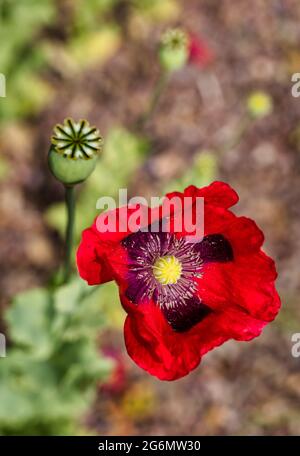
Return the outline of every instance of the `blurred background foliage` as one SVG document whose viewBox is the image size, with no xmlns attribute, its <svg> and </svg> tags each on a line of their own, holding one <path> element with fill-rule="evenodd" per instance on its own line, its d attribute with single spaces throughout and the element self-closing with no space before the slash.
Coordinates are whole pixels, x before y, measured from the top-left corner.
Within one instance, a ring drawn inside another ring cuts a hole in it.
<svg viewBox="0 0 300 456">
<path fill-rule="evenodd" d="M 7 312 L 5 317 L 13 345 L 0 369 L 0 399 L 1 403 L 0 420 L 0 434 L 25 435 L 55 435 L 78 434 L 80 421 L 95 393 L 97 384 L 108 376 L 112 362 L 101 357 L 97 345 L 97 336 L 103 323 L 99 293 L 99 289 L 90 288 L 79 279 L 75 280 L 54 292 L 42 288 L 30 290 L 18 295 Z"/>
<path fill-rule="evenodd" d="M 47 103 L 51 90 L 43 80 L 37 75 L 37 71 L 46 63 L 44 57 L 41 46 L 32 46 L 35 40 L 40 40 L 42 28 L 52 23 L 55 19 L 55 8 L 53 0 L 47 0 L 43 2 L 36 0 L 23 0 L 19 1 L 9 0 L 2 0 L 0 4 L 0 18 L 1 24 L 0 33 L 1 47 L 0 64 L 1 72 L 5 75 L 8 82 L 8 90 L 14 94 L 13 98 L 8 100 L 6 99 L 1 103 L 0 112 L 1 119 L 11 119 L 28 115 L 35 113 Z"/>
<path fill-rule="evenodd" d="M 7 357 L 0 360 L 0 434 L 57 434 L 98 432 L 102 434 L 232 434 L 236 433 L 297 434 L 300 429 L 298 404 L 300 392 L 299 364 L 290 355 L 290 335 L 299 331 L 299 245 L 297 241 L 299 230 L 299 130 L 300 104 L 289 98 L 291 71 L 300 71 L 300 6 L 296 0 L 254 1 L 250 9 L 247 0 L 237 2 L 210 0 L 0 0 L 0 72 L 6 76 L 7 98 L 0 98 L 0 182 L 1 330 L 8 335 Z M 78 208 L 76 224 L 76 244 L 83 229 L 90 225 L 97 214 L 96 201 L 103 195 L 117 198 L 119 188 L 129 188 L 129 195 L 155 196 L 193 184 L 201 187 L 220 177 L 237 188 L 242 200 L 237 210 L 256 219 L 267 235 L 266 249 L 278 261 L 279 287 L 285 305 L 279 317 L 260 339 L 242 347 L 230 343 L 209 355 L 199 370 L 187 378 L 171 385 L 159 383 L 137 368 L 124 353 L 122 334 L 124 318 L 115 284 L 111 283 L 90 289 L 77 277 L 61 289 L 55 290 L 55 276 L 62 257 L 65 216 L 62 190 L 46 169 L 46 158 L 52 126 L 70 115 L 76 118 L 86 117 L 100 129 L 104 137 L 104 148 L 95 171 L 87 182 L 78 189 Z M 148 107 L 160 73 L 157 51 L 160 35 L 168 26 L 180 26 L 199 39 L 194 47 L 194 60 L 170 78 L 150 119 L 142 127 L 138 121 Z"/>
<path fill-rule="evenodd" d="M 0 107 L 0 119 L 9 120 L 36 114 L 49 103 L 55 93 L 48 73 L 57 72 L 73 78 L 76 72 L 95 64 L 107 60 L 117 49 L 120 44 L 120 36 L 118 24 L 111 13 L 115 7 L 127 2 L 121 0 L 92 0 L 88 2 L 81 0 L 59 2 L 55 0 L 1 0 L 0 7 L 0 36 L 1 44 L 0 67 L 8 82 L 8 89 L 11 95 L 9 100 L 3 100 Z M 171 0 L 162 2 L 155 0 L 150 2 L 142 0 L 128 2 L 136 17 L 154 20 L 167 18 L 177 12 L 176 3 Z"/>
</svg>

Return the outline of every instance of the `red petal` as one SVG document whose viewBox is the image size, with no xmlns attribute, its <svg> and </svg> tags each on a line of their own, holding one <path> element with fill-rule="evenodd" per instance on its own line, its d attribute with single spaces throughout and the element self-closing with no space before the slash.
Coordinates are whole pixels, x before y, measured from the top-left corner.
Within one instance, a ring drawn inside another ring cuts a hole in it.
<svg viewBox="0 0 300 456">
<path fill-rule="evenodd" d="M 201 188 L 200 189 L 192 185 L 186 188 L 183 194 L 179 192 L 168 193 L 166 196 L 168 198 L 175 196 L 204 197 L 205 202 L 207 205 L 211 205 L 221 207 L 226 209 L 234 205 L 238 202 L 239 198 L 237 193 L 226 183 L 218 181 L 216 181 L 208 186 Z"/>
<path fill-rule="evenodd" d="M 198 280 L 198 291 L 199 295 L 208 306 L 213 309 L 220 312 L 228 312 L 229 314 L 233 311 L 240 314 L 241 320 L 244 314 L 252 318 L 263 322 L 263 326 L 268 322 L 273 320 L 276 316 L 280 307 L 280 300 L 274 285 L 274 281 L 276 277 L 276 273 L 274 262 L 262 252 L 237 258 L 233 262 L 223 263 L 210 263 L 204 266 L 203 277 Z"/>
<path fill-rule="evenodd" d="M 230 242 L 235 253 L 235 257 L 238 255 L 243 255 L 258 251 L 262 245 L 264 241 L 264 236 L 262 231 L 258 227 L 254 221 L 246 217 L 236 217 L 234 216 L 229 224 L 223 227 L 222 233 Z"/>
<path fill-rule="evenodd" d="M 89 285 L 94 285 L 102 283 L 109 281 L 113 279 L 110 272 L 107 262 L 105 262 L 103 256 L 99 255 L 99 241 L 98 236 L 95 231 L 94 227 L 87 229 L 82 233 L 82 240 L 79 246 L 77 253 L 77 265 L 79 273 L 82 278 L 87 281 Z"/>
<path fill-rule="evenodd" d="M 201 360 L 201 357 L 208 351 L 224 342 L 228 338 L 224 331 L 220 331 L 222 316 L 209 316 L 192 329 L 184 333 L 179 333 L 174 331 L 163 316 L 161 310 L 151 302 L 142 306 L 138 306 L 127 316 L 124 329 L 126 347 L 129 354 L 134 361 L 142 368 L 162 380 L 173 380 L 181 378 L 197 367 Z"/>
<path fill-rule="evenodd" d="M 132 215 L 141 208 L 145 211 L 149 212 L 149 208 L 138 205 L 130 207 L 125 206 L 112 211 L 105 212 L 99 215 L 91 227 L 83 231 L 82 235 L 82 239 L 77 252 L 77 264 L 80 276 L 87 281 L 89 285 L 94 285 L 103 283 L 113 279 L 114 274 L 110 264 L 109 258 L 111 251 L 116 256 L 121 241 L 131 233 L 130 227 L 128 222 L 131 215 Z M 99 230 L 101 226 L 104 226 L 110 215 L 116 222 L 116 226 L 110 227 L 107 231 L 103 232 Z M 118 259 L 118 263 L 126 264 L 126 260 L 123 257 Z M 121 222 L 125 230 L 121 231 L 117 229 L 120 225 Z"/>
</svg>

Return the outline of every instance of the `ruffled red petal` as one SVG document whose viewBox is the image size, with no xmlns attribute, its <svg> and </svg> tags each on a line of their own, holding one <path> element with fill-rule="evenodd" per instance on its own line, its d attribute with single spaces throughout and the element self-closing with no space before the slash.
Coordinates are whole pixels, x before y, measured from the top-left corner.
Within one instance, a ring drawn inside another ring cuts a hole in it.
<svg viewBox="0 0 300 456">
<path fill-rule="evenodd" d="M 92 227 L 83 231 L 82 235 L 82 239 L 77 252 L 77 265 L 80 276 L 91 285 L 101 284 L 114 279 L 113 271 L 111 270 L 109 258 L 110 252 L 115 252 L 118 248 L 122 240 L 132 232 L 128 222 L 131 216 L 141 208 L 141 204 L 131 207 L 122 207 L 115 210 L 103 213 L 96 218 Z M 101 226 L 107 225 L 110 216 L 116 223 L 116 227 L 123 226 L 122 231 L 115 230 L 113 226 L 109 228 L 105 232 L 101 232 Z M 143 210 L 149 212 L 148 208 L 143 207 Z M 124 265 L 124 258 L 122 260 Z"/>
<path fill-rule="evenodd" d="M 98 254 L 101 249 L 98 236 L 94 227 L 94 226 L 82 232 L 82 239 L 77 252 L 77 265 L 80 276 L 87 281 L 89 285 L 94 285 L 104 283 L 108 281 L 113 280 L 108 263 L 104 260 L 104 255 Z"/>
<path fill-rule="evenodd" d="M 149 303 L 146 305 L 136 306 L 127 316 L 124 329 L 125 341 L 127 350 L 132 359 L 142 368 L 162 380 L 173 380 L 181 378 L 197 367 L 200 362 L 203 355 L 208 351 L 226 341 L 229 337 L 222 328 L 222 315 L 213 315 L 209 316 L 200 323 L 196 327 L 185 333 L 180 333 L 174 332 L 164 317 L 160 309 L 153 303 Z"/>
<path fill-rule="evenodd" d="M 192 185 L 186 188 L 183 193 L 177 192 L 171 192 L 166 195 L 167 198 L 172 198 L 173 196 L 188 197 L 203 197 L 205 200 L 205 204 L 220 207 L 227 209 L 231 207 L 237 203 L 239 199 L 238 194 L 226 183 L 220 181 L 216 181 L 208 186 L 201 188 L 200 189 Z"/>
</svg>

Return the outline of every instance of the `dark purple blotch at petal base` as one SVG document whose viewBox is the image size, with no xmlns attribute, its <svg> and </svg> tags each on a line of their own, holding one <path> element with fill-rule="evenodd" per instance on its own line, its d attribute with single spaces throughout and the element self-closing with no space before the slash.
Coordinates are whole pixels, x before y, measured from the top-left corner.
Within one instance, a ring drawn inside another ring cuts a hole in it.
<svg viewBox="0 0 300 456">
<path fill-rule="evenodd" d="M 134 303 L 137 304 L 143 301 L 143 300 L 148 293 L 147 286 L 143 280 L 139 279 L 138 279 L 132 275 L 127 279 L 129 283 L 125 293 L 126 297 Z"/>
<path fill-rule="evenodd" d="M 174 330 L 178 332 L 182 332 L 186 331 L 190 329 L 195 325 L 200 322 L 208 315 L 213 311 L 209 307 L 202 303 L 200 299 L 196 296 L 195 296 L 186 300 L 184 305 L 181 304 L 180 306 L 167 308 L 166 306 L 162 307 L 162 311 L 164 315 L 168 322 Z"/>
<path fill-rule="evenodd" d="M 212 311 L 197 295 L 197 283 L 196 278 L 201 276 L 203 264 L 210 262 L 227 262 L 233 260 L 233 250 L 228 240 L 222 234 L 211 234 L 206 236 L 197 244 L 190 243 L 184 238 L 177 238 L 173 233 L 157 232 L 143 232 L 139 231 L 126 237 L 122 242 L 128 253 L 128 274 L 127 278 L 128 284 L 126 295 L 129 300 L 137 305 L 152 299 L 161 309 L 166 319 L 174 331 L 181 332 L 187 331 L 207 317 Z M 158 282 L 153 273 L 153 266 L 157 259 L 166 255 L 173 255 L 180 261 L 182 268 L 180 277 L 176 283 L 164 285 Z"/>
<path fill-rule="evenodd" d="M 195 245 L 195 250 L 200 253 L 201 258 L 204 263 L 211 262 L 225 262 L 233 260 L 233 251 L 230 243 L 223 235 L 219 234 L 212 234 L 204 237 L 202 241 Z"/>
</svg>

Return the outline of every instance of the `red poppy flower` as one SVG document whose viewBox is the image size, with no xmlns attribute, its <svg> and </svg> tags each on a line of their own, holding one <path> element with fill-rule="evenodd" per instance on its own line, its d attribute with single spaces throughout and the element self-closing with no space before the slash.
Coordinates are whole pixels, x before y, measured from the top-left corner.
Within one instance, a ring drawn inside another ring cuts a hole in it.
<svg viewBox="0 0 300 456">
<path fill-rule="evenodd" d="M 210 64 L 214 59 L 214 54 L 212 50 L 208 46 L 204 40 L 193 34 L 190 34 L 189 45 L 189 62 L 197 65 L 203 68 Z"/>
<path fill-rule="evenodd" d="M 190 242 L 186 232 L 155 232 L 140 230 L 131 233 L 129 225 L 126 232 L 99 233 L 96 223 L 84 232 L 77 256 L 79 274 L 91 285 L 103 283 L 108 280 L 116 280 L 119 287 L 121 302 L 127 314 L 124 331 L 127 350 L 132 359 L 142 368 L 163 380 L 173 380 L 184 376 L 197 366 L 205 353 L 230 339 L 246 341 L 258 336 L 266 324 L 274 319 L 280 309 L 280 300 L 274 285 L 277 274 L 274 263 L 261 249 L 264 238 L 263 234 L 252 220 L 234 215 L 228 208 L 237 203 L 238 195 L 228 184 L 216 182 L 201 189 L 191 186 L 182 193 L 178 192 L 166 195 L 170 200 L 173 196 L 192 198 L 192 211 L 196 210 L 196 197 L 204 197 L 204 237 L 198 242 Z M 126 207 L 116 210 L 117 220 L 125 219 Z M 134 214 L 138 207 L 129 209 L 129 214 Z M 179 215 L 174 212 L 170 218 L 174 220 Z"/>
</svg>

